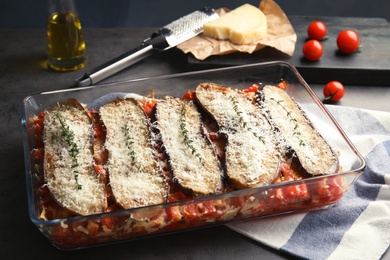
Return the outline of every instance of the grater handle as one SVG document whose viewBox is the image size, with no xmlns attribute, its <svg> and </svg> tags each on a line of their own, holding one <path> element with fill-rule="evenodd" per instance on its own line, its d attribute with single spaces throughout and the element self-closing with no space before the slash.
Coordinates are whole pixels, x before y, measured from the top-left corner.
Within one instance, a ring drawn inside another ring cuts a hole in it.
<svg viewBox="0 0 390 260">
<path fill-rule="evenodd" d="M 129 51 L 106 63 L 105 63 L 80 77 L 75 80 L 77 87 L 84 87 L 92 85 L 105 79 L 131 65 L 151 55 L 156 50 L 164 49 L 168 44 L 166 41 L 164 36 L 158 34 L 158 36 L 145 40 L 141 45 L 136 48 Z"/>
</svg>

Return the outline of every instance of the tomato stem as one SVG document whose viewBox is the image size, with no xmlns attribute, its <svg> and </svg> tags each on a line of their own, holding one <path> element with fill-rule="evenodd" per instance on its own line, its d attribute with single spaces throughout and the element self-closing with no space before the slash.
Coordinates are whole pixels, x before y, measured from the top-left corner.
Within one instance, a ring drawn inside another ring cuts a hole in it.
<svg viewBox="0 0 390 260">
<path fill-rule="evenodd" d="M 326 97 L 325 98 L 326 102 L 328 100 L 334 99 L 332 98 L 337 94 L 338 90 L 337 90 L 333 93 L 332 94 L 331 90 L 329 90 L 330 95 Z"/>
</svg>

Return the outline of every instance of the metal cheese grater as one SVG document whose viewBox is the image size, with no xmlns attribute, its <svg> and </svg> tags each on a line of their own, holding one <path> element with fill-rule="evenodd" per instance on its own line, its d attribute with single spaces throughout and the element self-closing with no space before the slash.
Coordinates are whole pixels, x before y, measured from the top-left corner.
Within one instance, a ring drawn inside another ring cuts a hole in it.
<svg viewBox="0 0 390 260">
<path fill-rule="evenodd" d="M 156 52 L 160 52 L 176 46 L 181 43 L 196 36 L 202 32 L 203 32 L 203 25 L 208 22 L 217 19 L 219 16 L 213 8 L 205 7 L 187 15 L 159 29 L 148 38 L 144 40 L 140 46 L 96 68 L 92 71 L 84 75 L 76 80 L 76 85 L 82 87 L 92 85 L 112 75 L 137 62 Z"/>
</svg>

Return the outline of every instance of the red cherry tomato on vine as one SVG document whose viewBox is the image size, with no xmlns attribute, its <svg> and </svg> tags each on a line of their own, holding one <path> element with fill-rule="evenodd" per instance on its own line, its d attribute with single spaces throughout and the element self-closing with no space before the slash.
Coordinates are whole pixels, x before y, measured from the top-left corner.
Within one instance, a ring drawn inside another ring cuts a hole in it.
<svg viewBox="0 0 390 260">
<path fill-rule="evenodd" d="M 315 40 L 308 40 L 304 45 L 302 50 L 305 58 L 311 61 L 316 61 L 320 59 L 323 53 L 323 49 L 322 45 L 319 41 Z"/>
<path fill-rule="evenodd" d="M 340 51 L 345 52 L 343 53 L 349 54 L 355 52 L 359 48 L 360 42 L 360 38 L 357 32 L 353 30 L 343 30 L 338 34 L 337 41 L 337 45 Z"/>
<path fill-rule="evenodd" d="M 324 39 L 327 34 L 327 28 L 325 24 L 321 21 L 312 21 L 314 22 L 310 23 L 307 29 L 307 33 L 309 38 L 312 39 L 320 41 L 320 40 Z"/>
<path fill-rule="evenodd" d="M 323 92 L 326 101 L 336 102 L 340 100 L 344 95 L 345 91 L 344 85 L 338 81 L 332 81 L 328 83 L 324 86 Z"/>
</svg>

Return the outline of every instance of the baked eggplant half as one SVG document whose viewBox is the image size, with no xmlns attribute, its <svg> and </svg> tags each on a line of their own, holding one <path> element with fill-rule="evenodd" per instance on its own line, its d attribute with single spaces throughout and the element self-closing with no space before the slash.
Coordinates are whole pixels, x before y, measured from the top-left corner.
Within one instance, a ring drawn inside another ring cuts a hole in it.
<svg viewBox="0 0 390 260">
<path fill-rule="evenodd" d="M 46 112 L 44 116 L 44 176 L 46 184 L 52 195 L 59 205 L 79 215 L 89 215 L 104 212 L 107 206 L 107 200 L 105 194 L 105 187 L 94 168 L 93 137 L 93 122 L 85 109 L 79 102 L 74 99 L 70 99 L 64 102 L 59 103 Z"/>
<path fill-rule="evenodd" d="M 258 91 L 256 99 L 260 106 L 264 109 L 281 136 L 280 142 L 285 151 L 287 151 L 293 159 L 297 160 L 303 172 L 314 176 L 324 174 L 329 174 L 336 173 L 339 168 L 339 162 L 335 153 L 321 135 L 315 128 L 305 113 L 294 99 L 287 94 L 284 90 L 274 86 L 267 85 Z"/>
<path fill-rule="evenodd" d="M 163 149 L 168 158 L 169 166 L 170 166 L 174 182 L 187 193 L 193 194 L 199 196 L 220 193 L 223 187 L 223 173 L 221 165 L 218 160 L 211 142 L 207 139 L 200 114 L 193 102 L 179 98 L 167 97 L 156 104 L 154 112 L 155 124 L 159 134 Z"/>
<path fill-rule="evenodd" d="M 254 102 L 245 94 L 235 89 L 211 83 L 202 83 L 196 88 L 195 95 L 196 100 L 203 109 L 212 117 L 216 120 L 219 128 L 219 133 L 224 135 L 227 138 L 225 150 L 225 163 L 226 173 L 229 181 L 232 186 L 237 189 L 252 188 L 267 185 L 273 182 L 279 173 L 280 163 L 280 155 L 274 129 L 262 112 L 259 106 Z"/>
<path fill-rule="evenodd" d="M 107 166 L 110 184 L 113 195 L 117 204 L 127 209 L 144 206 L 159 204 L 166 202 L 169 189 L 167 181 L 158 164 L 156 158 L 156 152 L 153 146 L 154 141 L 150 126 L 150 122 L 144 111 L 135 99 L 119 99 L 106 104 L 99 109 L 100 116 L 106 131 L 106 135 L 105 146 L 108 152 L 108 159 Z"/>
</svg>

